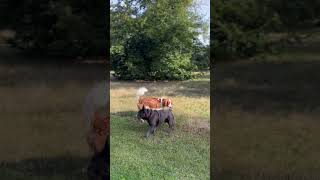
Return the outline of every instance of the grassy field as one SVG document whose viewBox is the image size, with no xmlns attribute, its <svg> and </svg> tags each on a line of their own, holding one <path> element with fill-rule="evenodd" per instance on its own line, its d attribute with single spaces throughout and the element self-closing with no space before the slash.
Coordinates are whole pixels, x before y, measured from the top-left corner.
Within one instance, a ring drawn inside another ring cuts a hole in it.
<svg viewBox="0 0 320 180">
<path fill-rule="evenodd" d="M 292 46 L 279 55 L 267 57 L 266 60 L 216 64 L 214 75 L 215 88 L 211 91 L 213 105 L 211 107 L 214 114 L 213 124 L 215 129 L 214 140 L 215 147 L 212 152 L 215 159 L 215 174 L 219 180 L 241 179 L 245 180 L 252 179 L 258 180 L 263 179 L 295 179 L 320 179 L 320 162 L 319 155 L 320 143 L 319 139 L 320 135 L 319 129 L 320 123 L 319 119 L 320 115 L 320 70 L 320 37 L 316 36 L 299 45 Z"/>
<path fill-rule="evenodd" d="M 89 150 L 85 138 L 85 124 L 82 112 L 82 107 L 85 95 L 96 81 L 103 81 L 105 73 L 104 66 L 89 65 L 41 64 L 47 60 L 43 59 L 36 63 L 17 54 L 5 45 L 1 45 L 0 50 L 0 120 L 1 124 L 0 129 L 1 134 L 0 139 L 0 179 L 9 180 L 52 180 L 75 179 L 77 180 L 86 179 L 86 167 L 89 159 Z"/>
<path fill-rule="evenodd" d="M 111 84 L 111 171 L 111 179 L 176 179 L 209 179 L 209 148 L 210 126 L 209 120 L 210 115 L 209 86 L 209 76 L 207 73 L 206 76 L 192 81 L 176 82 L 132 82 L 112 81 Z M 176 124 L 175 130 L 170 135 L 168 132 L 168 125 L 164 124 L 156 131 L 155 135 L 146 140 L 145 135 L 148 128 L 147 123 L 141 123 L 136 120 L 137 106 L 136 91 L 140 86 L 145 86 L 149 91 L 145 95 L 156 96 L 167 96 L 173 99 Z"/>
</svg>

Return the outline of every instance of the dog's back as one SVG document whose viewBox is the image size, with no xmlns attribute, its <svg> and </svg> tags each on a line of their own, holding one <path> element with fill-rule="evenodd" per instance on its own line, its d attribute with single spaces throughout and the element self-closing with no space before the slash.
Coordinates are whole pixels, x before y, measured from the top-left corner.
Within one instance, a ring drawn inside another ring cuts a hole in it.
<svg viewBox="0 0 320 180">
<path fill-rule="evenodd" d="M 142 109 L 142 107 L 144 107 L 148 109 L 159 109 L 161 108 L 161 104 L 160 104 L 158 99 L 156 98 L 144 97 L 140 97 L 138 101 L 138 105 L 137 103 L 138 109 Z"/>
<path fill-rule="evenodd" d="M 172 108 L 172 100 L 169 98 L 163 98 L 147 97 L 143 97 L 144 93 L 148 91 L 145 87 L 142 87 L 138 89 L 136 94 L 137 96 L 138 101 L 137 106 L 140 111 L 144 106 L 144 108 L 157 110 L 164 108 L 162 107 L 167 107 Z"/>
</svg>

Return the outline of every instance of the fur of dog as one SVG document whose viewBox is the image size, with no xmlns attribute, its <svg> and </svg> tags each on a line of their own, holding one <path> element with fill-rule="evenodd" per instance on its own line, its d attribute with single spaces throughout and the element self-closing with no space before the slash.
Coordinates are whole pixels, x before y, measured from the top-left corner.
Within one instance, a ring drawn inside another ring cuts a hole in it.
<svg viewBox="0 0 320 180">
<path fill-rule="evenodd" d="M 104 82 L 95 85 L 89 92 L 85 99 L 83 109 L 86 122 L 87 126 L 86 139 L 90 149 L 93 153 L 92 158 L 89 164 L 87 174 L 90 180 L 93 179 L 95 180 L 100 179 L 109 179 L 109 167 L 110 163 L 108 159 L 110 155 L 109 148 L 109 136 L 110 132 L 109 127 L 109 117 L 107 112 L 109 108 L 109 98 L 107 94 L 109 87 L 108 82 Z"/>
<path fill-rule="evenodd" d="M 87 135 L 87 142 L 90 148 L 93 152 L 95 154 L 100 153 L 105 145 L 105 142 L 109 135 L 110 130 L 109 125 L 109 119 L 107 116 L 103 118 L 98 115 L 100 114 L 96 113 L 95 114 L 94 119 L 92 122 L 91 126 Z"/>
<path fill-rule="evenodd" d="M 102 151 L 98 153 L 94 154 L 94 156 L 92 157 L 87 170 L 88 180 L 103 180 L 110 179 L 109 167 L 110 157 L 110 150 L 109 139 L 107 139 L 105 143 L 105 145 Z"/>
<path fill-rule="evenodd" d="M 168 109 L 159 110 L 155 110 L 143 108 L 142 109 L 138 111 L 137 117 L 138 119 L 142 119 L 147 121 L 149 125 L 149 128 L 146 134 L 146 138 L 150 136 L 150 134 L 154 134 L 155 131 L 157 127 L 161 125 L 163 122 L 168 123 L 170 130 L 171 131 L 172 131 L 175 123 L 174 116 L 172 112 L 172 110 Z"/>
<path fill-rule="evenodd" d="M 144 87 L 142 87 L 138 89 L 137 94 L 138 102 L 137 104 L 138 110 L 141 110 L 142 108 L 158 110 L 164 107 L 167 107 L 171 109 L 173 108 L 173 104 L 171 99 L 169 98 L 164 98 L 146 97 L 142 97 L 145 93 L 145 92 L 149 91 Z"/>
</svg>

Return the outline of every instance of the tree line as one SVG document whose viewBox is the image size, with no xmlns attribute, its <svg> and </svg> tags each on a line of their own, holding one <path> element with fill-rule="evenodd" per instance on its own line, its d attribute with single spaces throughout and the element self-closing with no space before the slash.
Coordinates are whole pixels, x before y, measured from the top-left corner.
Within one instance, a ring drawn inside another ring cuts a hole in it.
<svg viewBox="0 0 320 180">
<path fill-rule="evenodd" d="M 105 1 L 97 0 L 84 1 L 82 0 L 27 0 L 23 1 L 15 0 L 1 0 L 0 2 L 2 27 L 6 26 L 15 31 L 15 37 L 8 42 L 14 47 L 20 49 L 24 52 L 32 54 L 42 54 L 52 56 L 63 56 L 67 57 L 86 56 L 106 56 L 107 30 L 107 7 Z"/>
<path fill-rule="evenodd" d="M 107 51 L 106 47 L 108 42 L 107 35 L 110 31 L 111 56 L 110 60 L 117 77 L 121 79 L 171 79 L 182 80 L 192 78 L 192 71 L 209 68 L 209 52 L 212 61 L 221 61 L 251 57 L 262 52 L 271 52 L 286 43 L 298 42 L 305 37 L 300 35 L 299 30 L 320 26 L 320 0 L 217 0 L 211 1 L 210 47 L 199 40 L 198 36 L 206 30 L 206 23 L 192 10 L 195 0 L 119 0 L 110 6 L 110 29 L 106 26 L 108 7 L 106 1 L 96 0 L 87 1 L 81 0 L 57 0 L 53 1 L 35 0 L 20 1 L 16 0 L 0 0 L 1 28 L 6 24 L 16 32 L 16 36 L 9 41 L 11 45 L 28 53 L 44 54 L 52 56 L 66 56 L 71 57 L 84 56 L 105 56 Z M 282 33 L 287 35 L 275 40 L 269 36 L 273 33 Z"/>
<path fill-rule="evenodd" d="M 279 45 L 285 45 L 285 43 L 294 43 L 294 41 L 299 42 L 304 36 L 299 36 L 298 32 L 304 29 L 308 29 L 319 26 L 320 14 L 320 0 L 307 0 L 303 1 L 297 0 L 216 0 L 212 2 L 213 14 L 211 18 L 211 47 L 212 51 L 211 55 L 214 60 L 219 61 L 224 61 L 228 59 L 236 59 L 250 57 L 263 52 L 271 52 L 282 47 Z M 274 41 L 270 36 L 273 33 L 283 33 L 287 35 Z"/>
<path fill-rule="evenodd" d="M 194 0 L 181 0 L 177 1 L 159 0 L 155 1 L 151 0 L 120 0 L 111 6 L 111 57 L 112 67 L 117 77 L 121 79 L 145 79 L 149 80 L 160 79 L 172 79 L 179 80 L 190 79 L 192 76 L 192 71 L 198 69 L 205 69 L 209 67 L 209 46 L 201 42 L 198 38 L 205 28 L 205 24 L 195 12 L 189 9 L 194 6 Z"/>
<path fill-rule="evenodd" d="M 107 51 L 107 34 L 110 30 L 111 55 L 110 59 L 112 67 L 119 79 L 190 79 L 192 71 L 198 69 L 207 69 L 209 65 L 209 46 L 201 42 L 197 37 L 206 29 L 199 16 L 191 10 L 194 0 L 183 0 L 179 1 L 173 0 L 119 0 L 110 7 L 110 20 L 111 28 L 106 27 L 107 13 L 107 2 L 99 0 L 86 1 L 82 0 L 57 0 L 53 1 L 35 0 L 20 1 L 16 0 L 0 0 L 1 22 L 15 31 L 15 37 L 8 42 L 13 46 L 29 54 L 70 57 L 105 56 Z"/>
</svg>

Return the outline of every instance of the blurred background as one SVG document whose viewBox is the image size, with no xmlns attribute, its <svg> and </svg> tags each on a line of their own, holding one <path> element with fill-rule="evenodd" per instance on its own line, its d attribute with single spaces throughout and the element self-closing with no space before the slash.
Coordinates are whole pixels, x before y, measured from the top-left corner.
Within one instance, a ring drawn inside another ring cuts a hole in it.
<svg viewBox="0 0 320 180">
<path fill-rule="evenodd" d="M 108 6 L 106 1 L 74 1 L 70 0 L 48 1 L 35 0 L 17 1 L 5 1 L 0 1 L 0 97 L 1 101 L 0 110 L 1 133 L 0 140 L 1 147 L 0 154 L 0 178 L 9 179 L 86 179 L 86 169 L 91 155 L 86 140 L 86 124 L 83 114 L 83 104 L 88 91 L 97 83 L 107 79 L 106 66 L 107 44 L 107 18 Z"/>
<path fill-rule="evenodd" d="M 320 106 L 318 92 L 320 88 L 319 84 L 320 52 L 320 18 L 320 1 L 316 0 L 297 1 L 277 0 L 265 0 L 261 1 L 253 0 L 217 0 L 211 2 L 211 61 L 214 65 L 212 70 L 211 107 L 213 112 L 214 138 L 214 148 L 211 152 L 213 157 L 215 169 L 212 173 L 219 179 L 319 179 L 320 161 L 317 150 L 320 146 L 318 139 L 319 135 L 317 128 L 319 124 Z"/>
</svg>

